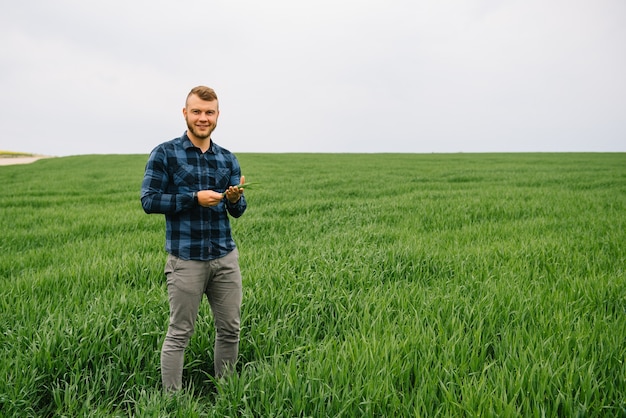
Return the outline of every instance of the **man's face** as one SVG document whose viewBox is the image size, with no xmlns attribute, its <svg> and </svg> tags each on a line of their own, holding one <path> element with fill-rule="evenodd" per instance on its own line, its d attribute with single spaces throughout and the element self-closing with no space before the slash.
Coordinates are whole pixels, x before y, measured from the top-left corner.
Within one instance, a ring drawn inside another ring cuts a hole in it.
<svg viewBox="0 0 626 418">
<path fill-rule="evenodd" d="M 211 134 L 217 125 L 219 113 L 217 100 L 211 101 L 206 101 L 201 99 L 196 95 L 191 95 L 188 99 L 183 112 L 188 128 L 188 133 L 199 140 L 210 138 Z"/>
</svg>

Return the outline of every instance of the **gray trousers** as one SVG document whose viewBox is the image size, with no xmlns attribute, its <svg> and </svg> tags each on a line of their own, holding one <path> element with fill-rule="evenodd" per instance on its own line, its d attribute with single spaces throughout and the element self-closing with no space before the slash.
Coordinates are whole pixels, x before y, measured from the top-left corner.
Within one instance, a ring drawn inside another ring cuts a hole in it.
<svg viewBox="0 0 626 418">
<path fill-rule="evenodd" d="M 242 297 L 242 280 L 238 262 L 238 252 L 236 248 L 224 257 L 208 261 L 184 260 L 171 255 L 167 259 L 165 270 L 166 275 L 170 310 L 169 326 L 161 351 L 161 369 L 163 388 L 174 391 L 182 389 L 182 375 L 184 360 L 184 352 L 194 331 L 195 324 L 203 294 L 206 295 L 213 314 L 216 333 L 214 351 L 214 368 L 216 377 L 220 377 L 234 368 L 237 360 L 240 330 L 240 316 Z"/>
</svg>

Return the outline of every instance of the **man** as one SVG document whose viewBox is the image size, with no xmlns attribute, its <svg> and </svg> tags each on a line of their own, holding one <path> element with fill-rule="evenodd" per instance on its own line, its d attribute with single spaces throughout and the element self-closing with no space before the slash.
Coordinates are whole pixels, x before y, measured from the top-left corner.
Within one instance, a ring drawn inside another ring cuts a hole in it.
<svg viewBox="0 0 626 418">
<path fill-rule="evenodd" d="M 242 298 L 242 281 L 238 261 L 238 252 L 232 236 L 228 215 L 237 218 L 243 214 L 247 206 L 243 189 L 235 185 L 246 182 L 237 159 L 232 153 L 212 142 L 211 135 L 216 126 L 219 115 L 218 99 L 213 89 L 203 86 L 192 88 L 187 97 L 183 113 L 188 129 L 182 136 L 157 146 L 150 154 L 141 188 L 141 201 L 144 212 L 165 214 L 166 223 L 166 250 L 169 254 L 165 265 L 170 311 L 169 325 L 161 352 L 161 370 L 163 386 L 167 390 L 176 391 L 182 389 L 182 375 L 185 349 L 193 332 L 202 296 L 206 295 L 213 314 L 216 333 L 214 352 L 215 377 L 221 377 L 233 369 L 237 361 L 240 329 L 240 310 Z"/>
</svg>

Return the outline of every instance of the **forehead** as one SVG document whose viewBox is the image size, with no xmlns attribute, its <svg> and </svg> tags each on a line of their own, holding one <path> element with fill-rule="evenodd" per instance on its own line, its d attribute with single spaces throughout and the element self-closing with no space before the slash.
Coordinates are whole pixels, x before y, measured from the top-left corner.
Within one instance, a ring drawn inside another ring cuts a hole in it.
<svg viewBox="0 0 626 418">
<path fill-rule="evenodd" d="M 208 101 L 202 99 L 196 95 L 191 95 L 187 100 L 186 105 L 187 109 L 191 109 L 204 111 L 213 110 L 218 110 L 218 100 Z"/>
</svg>

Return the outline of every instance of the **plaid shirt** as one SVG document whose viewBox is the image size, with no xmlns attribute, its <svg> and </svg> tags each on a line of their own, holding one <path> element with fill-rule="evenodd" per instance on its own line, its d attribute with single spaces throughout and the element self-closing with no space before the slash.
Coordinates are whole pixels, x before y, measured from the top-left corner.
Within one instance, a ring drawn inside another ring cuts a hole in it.
<svg viewBox="0 0 626 418">
<path fill-rule="evenodd" d="M 141 189 L 141 201 L 144 212 L 165 214 L 166 222 L 166 239 L 165 250 L 171 254 L 186 260 L 210 260 L 224 256 L 236 247 L 231 235 L 231 229 L 228 214 L 235 218 L 241 217 L 247 206 L 243 194 L 237 203 L 231 204 L 226 198 L 215 207 L 203 207 L 194 202 L 193 193 L 205 189 L 223 192 L 230 186 L 239 184 L 241 172 L 238 161 L 234 154 L 212 142 L 208 152 L 203 153 L 193 145 L 185 132 L 182 137 L 164 143 L 156 147 L 151 153 L 147 163 Z"/>
</svg>

